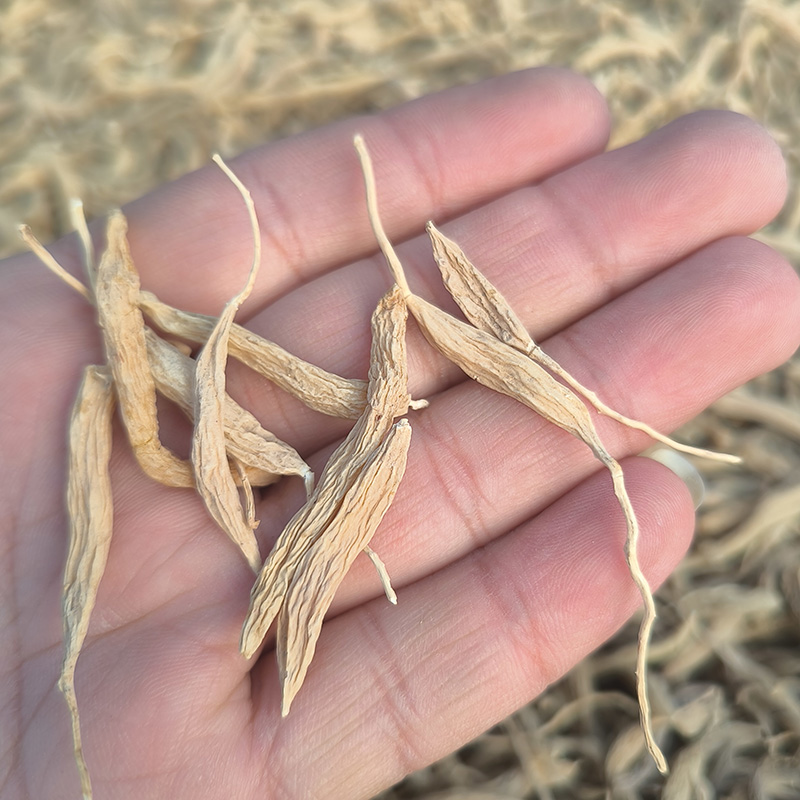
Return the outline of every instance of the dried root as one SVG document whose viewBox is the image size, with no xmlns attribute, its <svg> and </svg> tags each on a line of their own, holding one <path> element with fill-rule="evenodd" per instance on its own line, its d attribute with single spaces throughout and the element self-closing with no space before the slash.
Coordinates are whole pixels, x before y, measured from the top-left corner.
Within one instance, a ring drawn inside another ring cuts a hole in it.
<svg viewBox="0 0 800 800">
<path fill-rule="evenodd" d="M 356 554 L 366 548 L 393 498 L 403 474 L 412 429 L 405 419 L 394 425 L 394 419 L 408 412 L 411 400 L 408 391 L 405 341 L 406 307 L 396 286 L 382 298 L 373 316 L 371 357 L 366 408 L 339 448 L 331 456 L 313 494 L 282 531 L 253 588 L 249 610 L 242 632 L 240 647 L 246 658 L 254 655 L 273 621 L 278 616 L 277 650 L 283 689 L 283 714 L 287 713 L 304 677 L 315 648 L 324 615 Z M 396 599 L 381 561 L 373 559 L 390 600 Z"/>
<path fill-rule="evenodd" d="M 648 643 L 656 613 L 651 589 L 641 570 L 637 557 L 638 522 L 627 492 L 621 467 L 603 445 L 580 395 L 600 412 L 629 427 L 636 428 L 680 451 L 737 464 L 738 458 L 687 446 L 670 439 L 641 422 L 628 418 L 605 405 L 595 394 L 583 386 L 535 343 L 503 296 L 468 260 L 461 249 L 429 223 L 428 228 L 435 257 L 446 287 L 472 325 L 467 325 L 416 295 L 410 289 L 401 264 L 383 228 L 378 212 L 374 172 L 363 138 L 357 136 L 354 141 L 364 176 L 370 222 L 393 277 L 425 337 L 430 344 L 477 382 L 517 400 L 558 426 L 584 441 L 611 474 L 614 491 L 625 517 L 627 531 L 625 556 L 631 576 L 643 599 L 645 614 L 640 628 L 636 670 L 637 690 L 646 744 L 660 772 L 668 772 L 666 760 L 655 740 L 648 697 L 646 668 Z"/>
<path fill-rule="evenodd" d="M 242 290 L 227 303 L 196 360 L 194 390 L 194 415 L 195 425 L 192 443 L 192 464 L 194 468 L 197 490 L 211 516 L 242 552 L 256 574 L 262 563 L 252 523 L 255 513 L 245 513 L 239 497 L 239 491 L 231 473 L 224 427 L 224 410 L 226 390 L 225 367 L 227 359 L 229 334 L 234 315 L 252 290 L 261 260 L 261 241 L 255 209 L 250 193 L 222 161 L 216 156 L 217 162 L 233 182 L 245 201 L 250 219 L 254 245 L 253 261 L 246 284 Z M 249 484 L 245 485 L 245 494 L 250 506 Z"/>
<path fill-rule="evenodd" d="M 78 767 L 84 798 L 91 797 L 91 784 L 82 746 L 79 715 L 74 681 L 76 664 L 88 630 L 90 616 L 95 604 L 99 584 L 105 568 L 112 535 L 113 513 L 109 467 L 111 451 L 114 399 L 110 371 L 105 367 L 87 366 L 72 413 L 69 429 L 69 453 L 67 499 L 69 522 L 69 544 L 63 586 L 63 617 L 65 649 L 58 686 L 65 698 L 71 717 L 75 761 Z"/>
</svg>

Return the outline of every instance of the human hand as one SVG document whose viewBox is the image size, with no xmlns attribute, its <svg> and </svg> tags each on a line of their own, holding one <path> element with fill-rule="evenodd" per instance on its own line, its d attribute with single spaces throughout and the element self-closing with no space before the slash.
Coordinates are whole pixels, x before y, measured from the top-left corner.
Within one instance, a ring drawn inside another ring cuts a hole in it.
<svg viewBox="0 0 800 800">
<path fill-rule="evenodd" d="M 532 698 L 620 628 L 640 601 L 622 556 L 625 526 L 608 477 L 585 446 L 512 401 L 475 385 L 435 355 L 409 323 L 411 394 L 431 400 L 429 409 L 410 414 L 414 432 L 406 478 L 373 543 L 390 570 L 400 605 L 389 606 L 368 560 L 359 558 L 336 598 L 305 684 L 283 721 L 272 639 L 253 663 L 239 656 L 238 640 L 253 577 L 242 556 L 209 518 L 194 493 L 158 486 L 141 474 L 117 430 L 112 466 L 116 518 L 112 548 L 76 679 L 85 747 L 97 798 L 365 798 L 459 746 Z M 434 218 L 504 294 L 546 350 L 613 407 L 668 432 L 722 394 L 785 360 L 800 342 L 798 280 L 783 258 L 745 236 L 768 222 L 782 204 L 786 182 L 779 150 L 758 126 L 731 113 L 707 112 L 683 118 L 626 149 L 604 154 L 609 115 L 588 83 L 560 70 L 536 70 L 446 92 L 368 119 L 346 122 L 255 150 L 230 163 L 254 194 L 263 230 L 265 256 L 256 289 L 239 317 L 248 327 L 315 363 L 347 376 L 365 377 L 370 313 L 390 281 L 369 227 L 351 135 L 363 131 L 375 161 L 383 220 L 398 249 L 417 292 L 448 307 L 421 227 Z M 63 497 L 67 419 L 82 368 L 103 358 L 92 309 L 25 255 L 6 260 L 0 271 L 2 366 L 0 574 L 0 797 L 43 800 L 79 796 L 67 712 L 55 687 L 61 656 L 60 592 L 66 541 Z M 131 246 L 144 286 L 176 306 L 215 315 L 244 282 L 251 251 L 247 219 L 234 190 L 212 166 L 129 205 Z M 640 561 L 654 587 L 665 579 L 689 544 L 694 518 L 690 494 L 673 474 L 648 459 L 627 458 L 622 465 L 641 527 Z M 347 424 L 315 415 L 232 361 L 228 389 L 273 432 L 299 449 L 317 472 Z M 302 485 L 295 479 L 266 490 L 258 510 L 263 554 L 302 500 Z M 644 437 L 601 418 L 600 435 L 620 459 L 646 447 Z M 175 448 L 185 447 L 186 424 L 166 410 L 162 435 Z M 77 246 L 70 238 L 54 246 L 61 262 L 78 269 Z"/>
</svg>

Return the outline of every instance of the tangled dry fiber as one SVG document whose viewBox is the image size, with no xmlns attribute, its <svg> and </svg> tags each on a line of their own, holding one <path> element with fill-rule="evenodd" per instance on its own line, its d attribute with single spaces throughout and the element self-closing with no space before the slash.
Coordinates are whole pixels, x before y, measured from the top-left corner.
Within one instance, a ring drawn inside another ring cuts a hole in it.
<svg viewBox="0 0 800 800">
<path fill-rule="evenodd" d="M 89 216 L 98 215 L 206 162 L 215 149 L 227 154 L 358 112 L 378 110 L 445 87 L 543 63 L 568 65 L 592 78 L 608 99 L 615 119 L 612 147 L 634 140 L 682 113 L 702 107 L 727 107 L 764 122 L 785 151 L 792 189 L 783 213 L 761 237 L 800 265 L 800 73 L 800 3 L 789 0 L 468 0 L 299 0 L 293 3 L 220 0 L 91 0 L 81 3 L 40 0 L 6 0 L 0 37 L 0 255 L 20 249 L 14 226 L 24 219 L 46 240 L 67 232 L 67 197 L 82 196 Z M 530 705 L 469 745 L 383 794 L 383 800 L 406 798 L 767 798 L 800 798 L 800 362 L 795 360 L 722 400 L 681 434 L 744 456 L 747 466 L 737 471 L 700 463 L 708 488 L 693 549 L 659 594 L 660 618 L 651 655 L 653 702 L 680 735 L 666 784 L 640 758 L 638 720 L 632 685 L 637 620 Z"/>
</svg>

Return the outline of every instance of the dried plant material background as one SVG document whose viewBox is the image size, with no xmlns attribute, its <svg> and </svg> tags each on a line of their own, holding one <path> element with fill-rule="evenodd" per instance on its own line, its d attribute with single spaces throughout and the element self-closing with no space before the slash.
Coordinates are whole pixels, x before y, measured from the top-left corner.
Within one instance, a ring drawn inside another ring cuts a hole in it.
<svg viewBox="0 0 800 800">
<path fill-rule="evenodd" d="M 782 214 L 762 237 L 800 266 L 800 67 L 800 4 L 786 0 L 654 0 L 437 0 L 307 0 L 237 4 L 223 0 L 61 3 L 57 0 L 12 0 L 4 5 L 0 62 L 0 243 L 4 255 L 21 248 L 14 226 L 24 219 L 45 242 L 70 229 L 66 198 L 80 195 L 91 218 L 207 161 L 216 149 L 228 155 L 258 143 L 358 112 L 384 108 L 430 91 L 545 62 L 567 64 L 589 75 L 608 99 L 616 122 L 611 146 L 631 141 L 682 113 L 704 106 L 733 108 L 764 122 L 785 150 L 791 177 L 790 197 Z M 795 797 L 800 717 L 800 364 L 796 360 L 721 402 L 680 434 L 686 441 L 707 433 L 717 448 L 745 456 L 743 470 L 699 462 L 708 487 L 694 548 L 661 591 L 649 679 L 655 701 L 682 743 L 664 796 L 680 797 L 703 776 L 718 796 Z M 409 778 L 382 798 L 598 798 L 650 798 L 647 777 L 630 771 L 640 737 L 631 676 L 638 622 L 634 620 L 609 644 L 527 707 L 468 747 Z"/>
</svg>

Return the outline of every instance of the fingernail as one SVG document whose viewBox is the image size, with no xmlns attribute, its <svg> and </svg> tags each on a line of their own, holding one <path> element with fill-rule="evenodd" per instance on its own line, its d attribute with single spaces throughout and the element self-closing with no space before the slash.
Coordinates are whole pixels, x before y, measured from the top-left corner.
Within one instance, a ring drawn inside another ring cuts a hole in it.
<svg viewBox="0 0 800 800">
<path fill-rule="evenodd" d="M 705 489 L 702 477 L 696 468 L 685 458 L 675 451 L 664 445 L 656 444 L 644 451 L 640 455 L 651 459 L 665 466 L 685 482 L 692 497 L 695 509 L 699 509 L 704 497 Z"/>
</svg>

